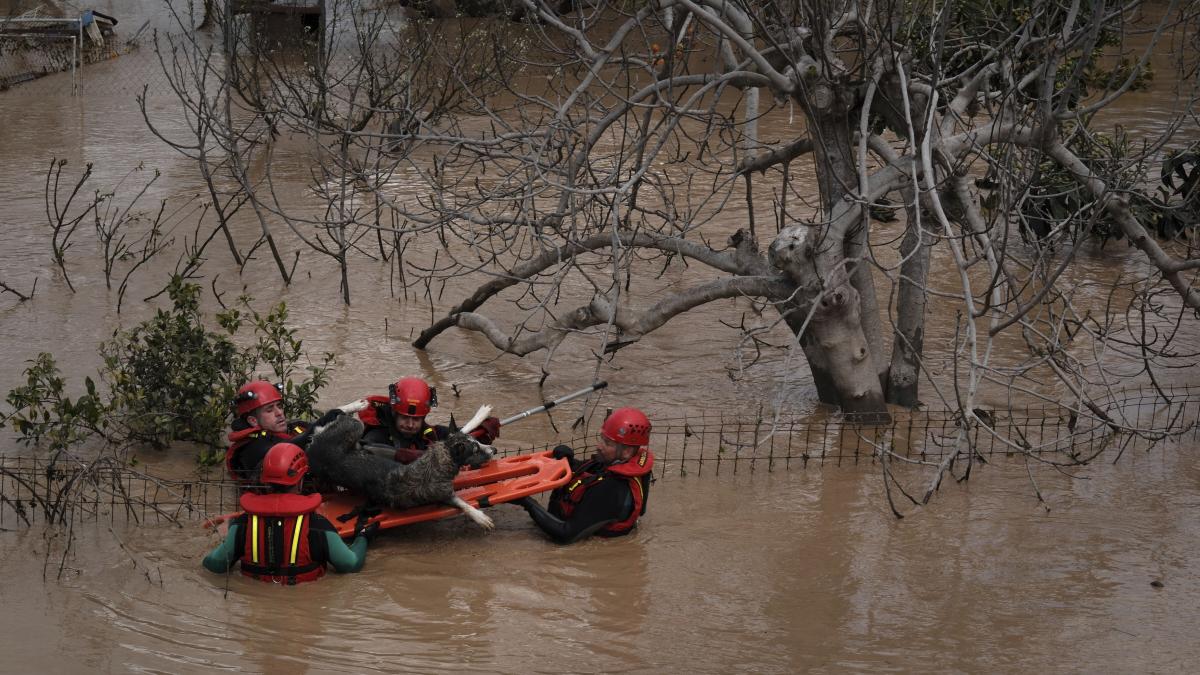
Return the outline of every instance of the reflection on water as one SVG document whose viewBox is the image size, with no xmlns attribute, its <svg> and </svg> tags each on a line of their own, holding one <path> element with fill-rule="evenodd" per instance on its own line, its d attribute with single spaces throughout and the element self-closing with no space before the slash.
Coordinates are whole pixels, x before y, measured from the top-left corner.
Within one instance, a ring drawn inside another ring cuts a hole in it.
<svg viewBox="0 0 1200 675">
<path fill-rule="evenodd" d="M 1039 507 L 1022 466 L 996 463 L 966 485 L 944 485 L 934 507 L 897 521 L 887 510 L 872 474 L 849 468 L 704 478 L 666 477 L 656 486 L 653 510 L 634 536 L 563 547 L 544 541 L 519 507 L 492 508 L 499 529 L 487 535 L 463 518 L 388 532 L 374 543 L 365 571 L 293 589 L 203 572 L 197 561 L 214 540 L 198 527 L 149 527 L 124 535 L 136 567 L 103 527 L 84 530 L 64 582 L 7 584 L 1 629 L 12 646 L 0 653 L 0 671 L 21 672 L 34 663 L 59 673 L 91 670 L 313 672 L 480 670 L 486 672 L 773 672 L 870 670 L 1027 671 L 1046 668 L 1114 672 L 1184 671 L 1200 653 L 1191 633 L 1199 617 L 1200 533 L 1196 517 L 1200 457 L 1174 447 L 1088 470 L 1083 481 L 1034 470 L 1051 509 Z M 38 580 L 45 546 L 37 534 L 9 533 L 1 562 L 11 578 Z"/>
</svg>

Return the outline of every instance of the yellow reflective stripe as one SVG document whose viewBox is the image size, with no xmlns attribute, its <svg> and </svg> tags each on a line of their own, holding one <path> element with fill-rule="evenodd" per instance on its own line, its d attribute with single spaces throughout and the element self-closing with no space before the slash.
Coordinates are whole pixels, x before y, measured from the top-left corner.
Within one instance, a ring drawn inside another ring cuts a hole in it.
<svg viewBox="0 0 1200 675">
<path fill-rule="evenodd" d="M 642 485 L 640 480 L 635 478 L 631 481 L 635 488 L 638 494 L 638 498 L 641 499 L 642 497 Z"/>
<path fill-rule="evenodd" d="M 259 562 L 258 548 L 258 527 L 259 519 L 257 515 L 251 515 L 252 562 L 257 563 Z"/>
<path fill-rule="evenodd" d="M 294 529 L 291 549 L 290 560 L 289 564 L 295 565 L 297 556 L 298 543 L 300 534 L 302 527 L 304 516 L 300 514 L 297 518 L 294 525 Z"/>
</svg>

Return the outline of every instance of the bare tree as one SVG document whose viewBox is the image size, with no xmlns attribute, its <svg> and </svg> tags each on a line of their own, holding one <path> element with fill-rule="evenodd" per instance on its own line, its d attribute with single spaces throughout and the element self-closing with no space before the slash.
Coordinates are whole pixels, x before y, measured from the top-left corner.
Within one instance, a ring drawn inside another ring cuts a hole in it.
<svg viewBox="0 0 1200 675">
<path fill-rule="evenodd" d="M 225 224 L 243 203 L 248 203 L 285 283 L 291 278 L 281 248 L 272 234 L 272 224 L 282 224 L 303 246 L 331 259 L 339 266 L 343 301 L 351 302 L 349 263 L 355 255 L 373 256 L 362 243 L 372 234 L 381 258 L 388 259 L 407 246 L 406 233 L 439 231 L 447 219 L 436 214 L 436 207 L 401 208 L 387 186 L 403 168 L 427 161 L 427 157 L 413 159 L 411 138 L 423 133 L 451 139 L 462 132 L 455 115 L 480 114 L 481 99 L 498 89 L 504 80 L 499 67 L 499 45 L 490 39 L 491 31 L 443 31 L 437 22 L 405 18 L 403 31 L 392 30 L 399 20 L 394 11 L 365 10 L 346 0 L 329 0 L 318 4 L 323 10 L 318 30 L 295 21 L 287 28 L 266 20 L 265 7 L 229 2 L 216 16 L 220 23 L 222 48 L 217 50 L 202 37 L 185 32 L 155 45 L 164 69 L 196 140 L 173 140 L 157 130 L 147 114 L 147 123 L 164 141 L 197 161 L 210 191 L 215 214 Z M 277 137 L 304 143 L 312 161 L 308 200 L 278 194 L 271 165 Z M 222 192 L 214 185 L 217 175 L 232 178 L 235 187 Z M 191 23 L 190 17 L 174 15 L 181 30 Z"/>
<path fill-rule="evenodd" d="M 510 222 L 533 230 L 556 246 L 517 260 L 419 337 L 421 347 L 450 325 L 481 331 L 500 349 L 519 354 L 556 346 L 572 331 L 604 325 L 608 349 L 633 342 L 679 313 L 719 298 L 757 296 L 778 308 L 804 349 L 821 397 L 848 412 L 883 413 L 884 399 L 915 406 L 921 369 L 930 253 L 935 245 L 948 250 L 959 274 L 965 389 L 941 396 L 967 412 L 982 377 L 999 377 L 989 365 L 991 340 L 1006 329 L 1020 330 L 1037 362 L 1050 355 L 1054 373 L 1075 375 L 1080 369 L 1053 325 L 1073 315 L 1068 296 L 1056 284 L 1076 245 L 1100 221 L 1110 222 L 1147 256 L 1187 308 L 1200 308 L 1188 274 L 1200 261 L 1172 254 L 1152 237 L 1129 206 L 1129 183 L 1120 176 L 1141 159 L 1104 153 L 1087 126 L 1096 112 L 1139 83 L 1148 57 L 1177 22 L 1195 19 L 1172 2 L 1139 53 L 1113 66 L 1103 50 L 1121 45 L 1120 31 L 1133 25 L 1135 7 L 1111 3 L 1040 5 L 995 14 L 989 5 L 695 2 L 653 2 L 628 15 L 607 9 L 561 17 L 539 4 L 540 36 L 561 53 L 557 96 L 524 96 L 542 115 L 525 120 L 506 158 L 531 178 L 524 190 L 539 197 L 504 213 L 470 214 L 474 223 Z M 475 311 L 504 287 L 565 278 L 565 271 L 602 252 L 613 273 L 586 305 L 533 329 L 505 327 Z M 685 257 L 730 274 L 674 293 L 637 312 L 621 296 L 638 249 Z M 1047 162 L 1075 182 L 1069 189 L 1084 210 L 1065 214 L 1036 244 L 1018 251 L 1009 235 L 1035 202 Z M 738 190 L 752 203 L 751 174 L 772 182 L 779 229 L 762 255 L 753 215 L 722 251 L 703 239 L 738 202 Z M 897 267 L 876 259 L 870 215 L 889 198 L 904 205 L 907 223 Z M 806 124 L 798 138 L 767 138 L 762 121 L 794 105 Z M 892 356 L 888 364 L 876 284 L 889 279 L 894 289 Z M 800 156 L 809 156 L 820 198 L 808 209 L 792 183 Z M 693 197 L 698 176 L 712 186 L 700 200 Z M 992 179 L 986 191 L 968 177 L 986 173 Z"/>
<path fill-rule="evenodd" d="M 1131 353 L 1149 370 L 1173 358 L 1170 329 L 1200 307 L 1194 272 L 1200 265 L 1190 238 L 1197 201 L 1190 167 L 1179 173 L 1186 190 L 1155 198 L 1146 185 L 1183 123 L 1195 120 L 1195 64 L 1181 63 L 1177 122 L 1142 146 L 1099 132 L 1095 116 L 1147 79 L 1149 58 L 1166 43 L 1195 36 L 1196 3 L 1175 1 L 1144 16 L 1138 3 L 903 3 L 658 0 L 634 6 L 578 3 L 563 15 L 544 1 L 522 0 L 527 23 L 419 23 L 348 11 L 327 15 L 326 51 L 301 67 L 268 52 L 255 53 L 256 78 L 238 76 L 239 94 L 259 116 L 269 111 L 276 128 L 314 139 L 314 189 L 326 206 L 318 219 L 260 198 L 250 198 L 343 269 L 343 295 L 348 303 L 347 258 L 372 231 L 384 258 L 384 233 L 398 252 L 401 238 L 437 237 L 433 262 L 407 264 L 407 278 L 430 289 L 458 276 L 477 275 L 480 285 L 416 338 L 422 349 L 451 326 L 479 332 L 501 351 L 522 355 L 545 352 L 544 373 L 568 337 L 593 335 L 598 360 L 639 340 L 680 314 L 729 299 L 754 318 L 747 340 L 783 322 L 808 361 L 820 398 L 850 413 L 885 418 L 887 402 L 916 406 L 923 380 L 936 388 L 931 396 L 962 412 L 965 429 L 978 423 L 976 393 L 989 382 L 1017 392 L 1056 377 L 1086 405 L 1090 385 L 1113 385 L 1100 357 L 1082 358 L 1076 346 Z M 1081 248 L 1121 237 L 1139 250 L 1147 266 L 1122 295 L 1129 305 L 1083 306 L 1063 279 Z M 941 387 L 927 372 L 926 322 L 935 304 L 956 327 L 950 387 Z M 402 168 L 426 184 L 424 197 L 402 199 L 388 181 Z M 1027 359 L 997 366 L 992 356 L 1001 337 L 1025 345 Z M 1130 310 L 1154 328 L 1139 337 L 1111 318 Z M 688 265 L 687 281 L 664 287 L 655 276 L 675 265 Z M 953 270 L 954 288 L 936 287 L 929 279 L 934 263 Z M 902 211 L 903 229 L 878 223 Z M 1171 213 L 1186 227 L 1163 228 Z"/>
</svg>

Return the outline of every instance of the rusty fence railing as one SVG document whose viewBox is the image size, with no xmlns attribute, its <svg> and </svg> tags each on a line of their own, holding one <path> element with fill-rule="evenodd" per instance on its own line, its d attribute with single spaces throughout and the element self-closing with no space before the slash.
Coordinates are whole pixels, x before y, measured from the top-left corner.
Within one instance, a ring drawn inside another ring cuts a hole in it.
<svg viewBox="0 0 1200 675">
<path fill-rule="evenodd" d="M 1081 465 L 1102 457 L 1117 460 L 1125 452 L 1142 451 L 1168 442 L 1186 445 L 1200 437 L 1200 387 L 1123 390 L 1079 409 L 1063 405 L 1046 405 L 1007 410 L 975 409 L 968 419 L 956 411 L 898 411 L 887 424 L 861 424 L 838 414 L 819 412 L 804 416 L 740 415 L 700 413 L 653 421 L 652 446 L 657 458 L 655 475 L 662 477 L 799 469 L 811 466 L 875 464 L 886 457 L 937 463 L 952 457 L 1034 454 L 1044 461 Z M 197 520 L 236 509 L 239 488 L 232 481 L 207 478 L 177 479 L 160 478 L 108 459 L 90 461 L 0 456 L 0 528 L 7 529 L 41 523 L 99 519 L 140 523 Z M 596 439 L 595 430 L 587 431 L 540 446 L 501 449 L 502 456 L 542 450 L 561 442 L 575 447 L 580 455 L 589 455 Z"/>
</svg>

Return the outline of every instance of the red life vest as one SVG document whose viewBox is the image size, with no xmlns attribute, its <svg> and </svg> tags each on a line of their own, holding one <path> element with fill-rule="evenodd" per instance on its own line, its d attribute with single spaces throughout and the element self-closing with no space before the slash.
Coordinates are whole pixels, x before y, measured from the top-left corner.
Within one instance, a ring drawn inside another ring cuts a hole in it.
<svg viewBox="0 0 1200 675">
<path fill-rule="evenodd" d="M 380 407 L 390 408 L 390 400 L 388 396 L 380 395 L 370 395 L 365 398 L 369 404 L 366 408 L 358 412 L 359 419 L 368 427 L 376 427 L 384 425 L 384 420 L 380 419 L 381 415 L 378 409 Z"/>
<path fill-rule="evenodd" d="M 314 559 L 309 542 L 310 523 L 316 509 L 323 502 L 320 494 L 301 495 L 288 493 L 260 494 L 244 493 L 239 501 L 246 512 L 241 518 L 243 532 L 243 551 L 240 560 L 241 573 L 262 581 L 291 585 L 316 580 L 325 574 L 326 561 Z"/>
<path fill-rule="evenodd" d="M 227 436 L 229 443 L 226 454 L 225 462 L 228 474 L 235 479 L 241 480 L 233 466 L 235 456 L 244 446 L 260 438 L 273 437 L 280 442 L 290 440 L 303 433 L 304 429 L 297 424 L 283 433 L 274 434 L 258 427 L 251 427 L 230 432 Z M 253 483 L 257 481 L 249 481 Z"/>
<path fill-rule="evenodd" d="M 556 489 L 553 493 L 550 500 L 562 518 L 569 519 L 576 508 L 582 501 L 588 489 L 606 479 L 623 479 L 628 483 L 633 499 L 633 508 L 629 516 L 622 520 L 611 524 L 600 530 L 606 534 L 623 534 L 632 529 L 641 515 L 646 512 L 648 485 L 653 464 L 653 454 L 647 447 L 641 447 L 636 454 L 626 461 L 604 467 L 599 466 L 595 460 L 585 463 L 566 485 Z"/>
</svg>

